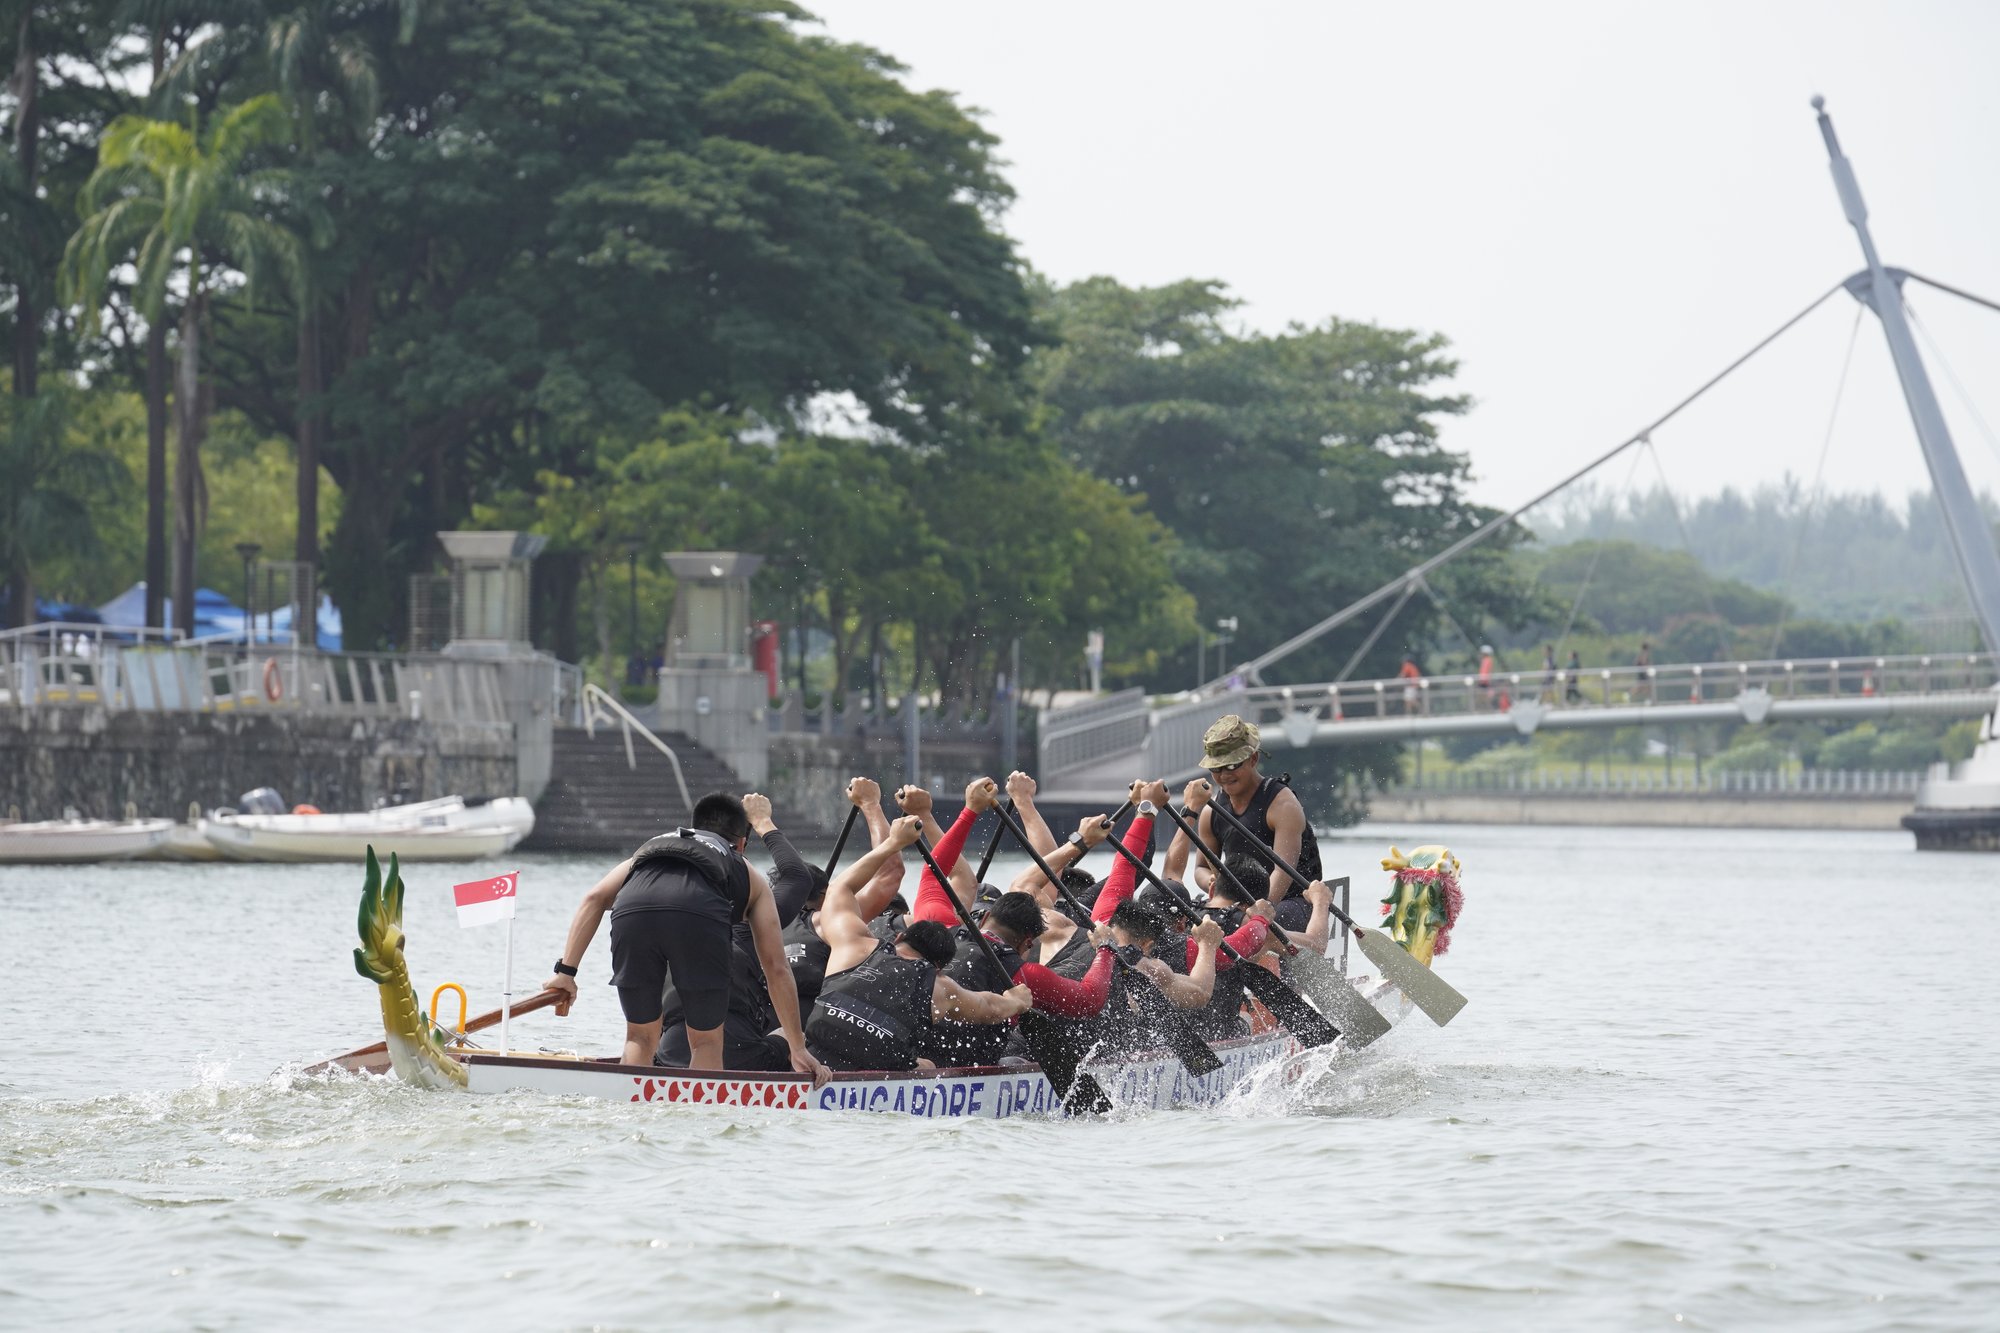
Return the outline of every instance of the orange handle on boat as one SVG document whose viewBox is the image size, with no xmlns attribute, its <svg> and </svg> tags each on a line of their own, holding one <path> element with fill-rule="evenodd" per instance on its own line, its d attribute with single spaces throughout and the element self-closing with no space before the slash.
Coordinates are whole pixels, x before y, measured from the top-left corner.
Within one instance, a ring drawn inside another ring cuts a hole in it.
<svg viewBox="0 0 2000 1333">
<path fill-rule="evenodd" d="M 437 1021 L 436 1017 L 438 998 L 442 993 L 449 990 L 457 993 L 459 1011 L 457 1032 L 462 1035 L 467 1031 L 468 1000 L 466 990 L 457 983 L 442 983 L 434 990 L 430 1004 L 430 1021 L 435 1025 Z"/>
</svg>

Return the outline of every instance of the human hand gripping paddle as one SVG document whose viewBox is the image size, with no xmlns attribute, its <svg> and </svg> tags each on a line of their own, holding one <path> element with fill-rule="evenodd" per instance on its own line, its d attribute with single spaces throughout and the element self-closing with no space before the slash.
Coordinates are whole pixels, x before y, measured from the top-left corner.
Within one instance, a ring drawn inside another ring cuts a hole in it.
<svg viewBox="0 0 2000 1333">
<path fill-rule="evenodd" d="M 1110 1112 L 1113 1104 L 1093 1076 L 1078 1072 L 1079 1055 L 1051 1021 L 1031 1010 L 1020 1015 L 1022 1035 L 1032 1057 L 1041 1068 L 1067 1112 L 1100 1115 Z M 1009 975 L 991 941 L 987 939 L 951 886 L 950 878 L 939 866 L 926 839 L 919 835 L 914 844 L 930 872 L 935 876 L 967 932 L 1001 976 Z"/>
<path fill-rule="evenodd" d="M 1239 971 L 1242 982 L 1305 1047 L 1328 1046 L 1341 1035 L 1339 1030 L 1278 976 L 1244 957 L 1224 940 L 1219 947 Z M 1136 873 L 1157 890 L 1169 907 L 1192 927 L 1197 922 L 1193 907 L 1163 881 L 1144 861 L 1117 837 L 1109 840 L 1115 851 L 1134 867 Z M 1149 800 L 1138 807 L 1142 816 L 1155 813 L 1155 808 Z M 1266 923 L 1282 940 L 1284 936 L 1274 921 Z"/>
<path fill-rule="evenodd" d="M 1391 1030 L 1390 1022 L 1351 985 L 1342 968 L 1312 949 L 1300 949 L 1274 919 L 1267 920 L 1270 930 L 1286 950 L 1302 990 L 1345 1036 L 1348 1050 L 1355 1050 L 1372 1043 Z M 1186 836 L 1221 881 L 1227 884 L 1246 905 L 1259 900 L 1200 838 L 1197 829 L 1168 803 L 1159 809 Z"/>
<path fill-rule="evenodd" d="M 1353 933 L 1362 950 L 1388 980 L 1438 1024 L 1447 1024 L 1467 1002 L 1467 998 L 1384 934 L 1359 925 L 1335 904 L 1330 910 Z M 1228 799 L 1208 784 L 1213 797 L 1208 806 L 1240 832 L 1250 843 L 1304 889 L 1310 883 L 1300 871 L 1277 855 L 1272 847 L 1255 836 L 1229 806 Z"/>
<path fill-rule="evenodd" d="M 1133 988 L 1133 994 L 1146 1016 L 1167 1039 L 1171 1049 L 1192 1076 L 1203 1075 L 1221 1067 L 1221 1061 L 1208 1044 L 1176 1010 L 1155 985 L 1141 974 L 1144 984 Z M 996 807 L 1004 826 L 1019 843 L 1039 871 L 1074 910 L 1083 911 L 1082 907 L 1033 845 L 1009 808 Z M 1119 968 L 1137 974 L 1138 969 L 1114 952 Z M 1124 806 L 1111 821 L 1124 813 Z"/>
</svg>

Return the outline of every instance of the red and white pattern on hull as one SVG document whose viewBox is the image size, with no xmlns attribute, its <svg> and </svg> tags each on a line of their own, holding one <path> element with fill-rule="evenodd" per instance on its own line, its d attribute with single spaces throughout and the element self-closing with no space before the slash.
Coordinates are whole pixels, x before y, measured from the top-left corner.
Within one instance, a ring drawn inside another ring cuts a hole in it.
<svg viewBox="0 0 2000 1333">
<path fill-rule="evenodd" d="M 866 1111 L 924 1118 L 1000 1118 L 1061 1112 L 1060 1101 L 1038 1067 L 1032 1065 L 886 1073 L 864 1072 L 838 1074 L 817 1090 L 805 1076 L 792 1074 L 689 1073 L 600 1061 L 475 1054 L 468 1057 L 468 1090 L 474 1093 L 525 1091 L 664 1105 L 817 1111 Z M 1163 1053 L 1143 1053 L 1124 1060 L 1093 1063 L 1087 1067 L 1119 1109 L 1153 1109 L 1218 1103 L 1270 1066 L 1301 1049 L 1286 1033 L 1270 1032 L 1213 1043 L 1223 1068 L 1202 1077 L 1191 1076 L 1177 1060 Z M 1280 1074 L 1288 1083 L 1298 1075 L 1294 1066 Z"/>
</svg>

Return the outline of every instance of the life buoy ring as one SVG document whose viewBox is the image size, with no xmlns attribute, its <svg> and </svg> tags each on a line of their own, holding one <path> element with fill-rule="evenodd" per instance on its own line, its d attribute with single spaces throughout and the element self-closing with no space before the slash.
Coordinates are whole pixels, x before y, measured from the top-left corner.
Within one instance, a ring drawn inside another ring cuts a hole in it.
<svg viewBox="0 0 2000 1333">
<path fill-rule="evenodd" d="M 275 658 L 267 658 L 262 668 L 262 680 L 263 692 L 270 703 L 278 703 L 283 698 L 283 688 L 278 664 Z"/>
<path fill-rule="evenodd" d="M 323 813 L 319 807 L 311 804 L 302 803 L 294 806 L 291 813 L 295 815 L 319 815 Z"/>
</svg>

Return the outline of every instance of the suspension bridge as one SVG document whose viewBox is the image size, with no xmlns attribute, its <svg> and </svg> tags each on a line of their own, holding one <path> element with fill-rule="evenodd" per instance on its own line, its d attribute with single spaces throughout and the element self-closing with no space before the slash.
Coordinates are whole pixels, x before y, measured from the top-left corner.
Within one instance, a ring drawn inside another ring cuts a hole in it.
<svg viewBox="0 0 2000 1333">
<path fill-rule="evenodd" d="M 1832 719 L 1854 722 L 1917 716 L 1963 718 L 1994 714 L 2000 695 L 2000 555 L 1966 477 L 1914 340 L 1903 288 L 1912 281 L 1999 312 L 2000 304 L 1880 261 L 1857 182 L 1819 97 L 1813 103 L 1843 210 L 1861 245 L 1866 267 L 1832 286 L 1663 414 L 1535 496 L 1292 637 L 1240 663 L 1190 693 L 1162 700 L 1132 689 L 1039 716 L 1038 770 L 1047 801 L 1116 803 L 1133 776 L 1193 776 L 1203 730 L 1220 714 L 1232 711 L 1261 726 L 1267 750 L 1454 736 L 1531 736 L 1541 730 Z M 1845 659 L 1739 661 L 1362 681 L 1346 680 L 1414 595 L 1438 598 L 1428 576 L 1611 461 L 1634 450 L 1652 450 L 1652 435 L 1842 291 L 1876 315 L 1889 347 L 1985 652 Z M 1299 650 L 1374 612 L 1376 620 L 1338 678 L 1310 684 L 1265 684 L 1263 673 Z M 1972 763 L 2000 767 L 2000 741 L 1986 740 Z"/>
</svg>

